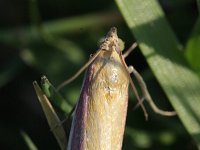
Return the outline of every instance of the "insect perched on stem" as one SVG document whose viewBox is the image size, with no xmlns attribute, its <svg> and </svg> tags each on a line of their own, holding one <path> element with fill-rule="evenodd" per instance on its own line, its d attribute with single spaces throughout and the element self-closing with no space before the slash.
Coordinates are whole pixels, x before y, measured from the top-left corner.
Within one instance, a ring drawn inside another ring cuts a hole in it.
<svg viewBox="0 0 200 150">
<path fill-rule="evenodd" d="M 117 30 L 114 26 L 108 33 L 106 37 L 99 47 L 99 49 L 90 59 L 73 77 L 66 81 L 58 87 L 58 90 L 73 80 L 82 72 L 87 68 L 79 100 L 76 106 L 72 123 L 68 145 L 68 150 L 96 150 L 94 149 L 103 150 L 121 150 L 122 144 L 126 118 L 128 101 L 128 88 L 130 84 L 135 94 L 139 104 L 144 112 L 145 117 L 147 120 L 148 115 L 143 104 L 141 99 L 136 89 L 130 76 L 130 73 L 133 73 L 138 81 L 143 93 L 143 98 L 146 99 L 155 111 L 156 112 L 162 115 L 171 116 L 175 115 L 175 112 L 162 111 L 154 104 L 145 84 L 142 78 L 136 70 L 132 67 L 127 66 L 124 59 L 131 50 L 130 50 L 124 55 L 122 55 L 122 51 L 120 48 L 120 41 L 117 35 Z"/>
</svg>

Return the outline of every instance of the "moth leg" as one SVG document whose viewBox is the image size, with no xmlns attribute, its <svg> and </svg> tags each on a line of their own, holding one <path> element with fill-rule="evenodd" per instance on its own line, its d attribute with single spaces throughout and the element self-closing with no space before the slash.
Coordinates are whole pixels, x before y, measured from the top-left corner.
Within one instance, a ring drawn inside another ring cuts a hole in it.
<svg viewBox="0 0 200 150">
<path fill-rule="evenodd" d="M 129 73 L 133 73 L 137 80 L 142 91 L 143 96 L 144 98 L 149 104 L 154 111 L 155 113 L 165 116 L 172 116 L 176 115 L 176 112 L 174 111 L 166 111 L 162 110 L 157 107 L 149 93 L 146 85 L 142 77 L 141 76 L 136 70 L 133 66 L 129 66 L 128 69 Z"/>
<path fill-rule="evenodd" d="M 50 130 L 52 131 L 56 129 L 56 128 L 62 126 L 63 124 L 63 123 L 67 122 L 65 123 L 69 123 L 70 119 L 71 118 L 73 113 L 74 113 L 76 106 L 76 104 L 71 110 L 67 116 L 66 117 L 66 118 L 61 121 L 60 122 L 60 123 L 56 125 L 53 129 Z"/>
<path fill-rule="evenodd" d="M 138 103 L 134 106 L 133 110 L 137 110 L 136 109 L 141 105 L 139 104 L 144 102 L 145 98 L 143 97 L 142 97 L 140 102 L 140 103 L 139 103 Z"/>
<path fill-rule="evenodd" d="M 128 50 L 125 50 L 127 51 L 123 54 L 123 58 L 125 58 L 137 47 L 137 43 L 135 41 Z"/>
</svg>

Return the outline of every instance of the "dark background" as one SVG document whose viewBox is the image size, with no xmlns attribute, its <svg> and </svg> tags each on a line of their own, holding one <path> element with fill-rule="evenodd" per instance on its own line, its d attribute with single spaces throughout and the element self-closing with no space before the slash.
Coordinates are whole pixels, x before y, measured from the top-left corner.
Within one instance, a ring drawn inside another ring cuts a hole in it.
<svg viewBox="0 0 200 150">
<path fill-rule="evenodd" d="M 39 0 L 37 6 L 39 12 L 38 16 L 31 11 L 34 5 L 35 0 L 1 0 L 0 3 L 0 149 L 4 150 L 11 149 L 28 149 L 28 148 L 21 134 L 22 131 L 26 132 L 39 149 L 59 149 L 59 148 L 49 128 L 31 83 L 35 80 L 39 80 L 44 73 L 52 83 L 56 86 L 63 81 L 72 75 L 88 60 L 89 56 L 97 50 L 99 40 L 104 36 L 111 26 L 117 26 L 119 37 L 124 40 L 127 48 L 134 42 L 134 38 L 129 31 L 117 7 L 113 1 L 99 0 L 94 1 L 88 0 L 83 1 L 49 0 Z M 147 123 L 140 109 L 132 110 L 136 103 L 131 90 L 130 93 L 130 99 L 128 113 L 127 126 L 123 148 L 124 149 L 189 149 L 193 150 L 197 149 L 193 140 L 186 131 L 177 117 L 168 118 L 154 114 L 151 109 L 147 107 L 150 117 Z M 195 0 L 177 0 L 173 1 L 163 0 L 160 3 L 172 28 L 183 45 L 185 44 L 197 17 L 197 10 Z M 160 101 L 155 101 L 163 108 L 168 109 L 172 109 L 165 95 L 148 67 L 144 58 L 138 49 L 127 58 L 127 64 L 132 64 L 143 76 L 147 84 L 154 99 L 160 99 Z M 75 17 L 76 22 L 71 26 L 75 28 L 67 28 L 68 23 L 66 23 L 66 31 L 52 33 L 55 39 L 55 43 L 46 41 L 36 29 L 35 34 L 27 35 L 31 31 L 26 28 L 41 26 L 40 22 L 56 21 L 60 19 L 68 20 Z M 73 107 L 78 97 L 81 86 L 83 74 L 75 81 L 61 92 Z M 95 22 L 100 18 L 89 15 L 99 16 L 107 18 L 99 23 L 92 23 L 87 26 L 83 24 L 94 21 Z M 58 110 L 62 120 L 65 115 Z M 82 20 L 85 14 L 89 20 Z M 61 46 L 62 41 L 68 41 Z"/>
</svg>

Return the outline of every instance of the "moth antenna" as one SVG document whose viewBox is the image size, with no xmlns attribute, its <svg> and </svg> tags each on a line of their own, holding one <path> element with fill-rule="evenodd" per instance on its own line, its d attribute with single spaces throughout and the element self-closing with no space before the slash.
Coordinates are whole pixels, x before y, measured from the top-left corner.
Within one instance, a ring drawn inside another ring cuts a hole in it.
<svg viewBox="0 0 200 150">
<path fill-rule="evenodd" d="M 128 68 L 125 62 L 123 57 L 122 56 L 122 52 L 120 55 L 120 58 L 126 70 L 127 75 L 129 79 L 131 86 L 134 92 L 139 105 L 140 105 L 144 113 L 145 119 L 146 120 L 148 120 L 148 114 L 145 108 L 139 95 L 135 86 L 129 73 Z"/>
<path fill-rule="evenodd" d="M 99 49 L 94 55 L 92 58 L 90 58 L 88 62 L 82 67 L 71 77 L 67 80 L 66 80 L 59 85 L 56 90 L 58 91 L 68 84 L 74 80 L 88 67 L 95 59 L 99 54 L 101 51 L 101 49 Z"/>
<path fill-rule="evenodd" d="M 127 51 L 126 49 L 126 51 L 123 55 L 124 59 L 125 58 L 137 47 L 137 43 L 135 41 Z"/>
<path fill-rule="evenodd" d="M 131 72 L 133 73 L 137 80 L 142 91 L 144 98 L 149 104 L 154 111 L 155 113 L 165 116 L 172 116 L 176 115 L 176 112 L 174 111 L 166 111 L 162 110 L 157 107 L 149 93 L 146 85 L 142 77 L 141 76 L 133 66 L 131 66 Z"/>
</svg>

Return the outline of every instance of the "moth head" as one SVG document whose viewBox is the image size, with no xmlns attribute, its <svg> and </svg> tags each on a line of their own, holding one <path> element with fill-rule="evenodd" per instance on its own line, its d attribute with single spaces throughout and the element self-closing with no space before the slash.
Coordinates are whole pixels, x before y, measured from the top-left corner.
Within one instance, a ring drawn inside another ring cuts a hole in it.
<svg viewBox="0 0 200 150">
<path fill-rule="evenodd" d="M 117 33 L 117 29 L 116 27 L 112 27 L 109 32 L 108 32 L 106 36 L 102 41 L 100 45 L 100 49 L 104 50 L 111 51 L 113 50 L 113 46 L 115 50 L 118 51 L 119 54 L 124 48 L 124 45 L 123 41 L 119 38 L 118 39 Z"/>
</svg>

